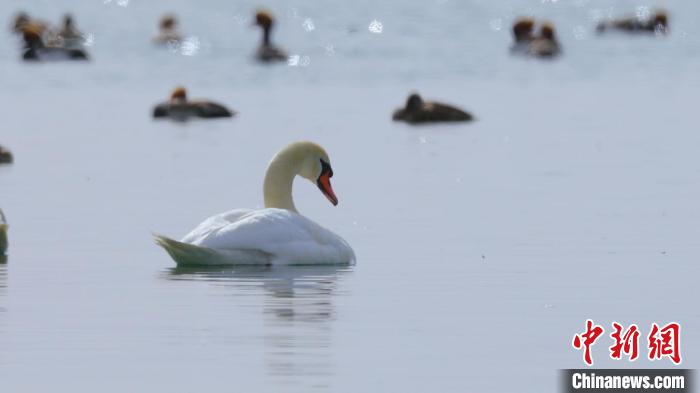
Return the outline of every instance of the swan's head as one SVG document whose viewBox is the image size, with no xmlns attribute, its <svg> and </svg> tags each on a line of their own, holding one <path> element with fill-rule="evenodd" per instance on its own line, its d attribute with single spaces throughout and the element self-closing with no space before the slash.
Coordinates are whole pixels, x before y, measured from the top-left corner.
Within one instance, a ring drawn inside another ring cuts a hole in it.
<svg viewBox="0 0 700 393">
<path fill-rule="evenodd" d="M 272 159 L 268 166 L 263 186 L 264 199 L 266 208 L 279 208 L 297 212 L 293 202 L 292 193 L 293 182 L 296 176 L 302 177 L 315 184 L 333 205 L 338 205 L 338 200 L 332 188 L 330 179 L 333 175 L 330 160 L 325 150 L 317 144 L 309 141 L 301 141 L 290 144 L 278 152 Z"/>
<path fill-rule="evenodd" d="M 308 180 L 316 184 L 319 189 L 334 206 L 338 204 L 338 200 L 332 188 L 330 179 L 333 175 L 333 172 L 328 155 L 324 149 L 316 143 L 306 141 L 295 144 L 300 150 L 302 159 L 299 171 L 299 175 Z"/>
<path fill-rule="evenodd" d="M 268 29 L 271 28 L 274 23 L 274 19 L 272 15 L 268 12 L 264 10 L 260 10 L 256 12 L 255 19 L 255 25 L 263 27 L 264 29 Z"/>
<path fill-rule="evenodd" d="M 275 176 L 281 174 L 284 178 L 288 172 L 293 177 L 298 175 L 314 183 L 333 205 L 338 205 L 338 200 L 333 191 L 330 180 L 333 174 L 329 157 L 325 150 L 317 144 L 309 141 L 301 141 L 290 144 L 275 155 L 272 160 L 268 169 L 265 185 L 266 200 L 279 189 L 277 188 L 285 181 Z M 279 201 L 272 197 L 271 203 L 266 202 L 266 206 L 279 207 L 280 205 Z M 293 206 L 286 206 L 287 209 L 294 210 Z M 291 197 L 291 195 L 285 195 L 285 197 Z"/>
<path fill-rule="evenodd" d="M 180 87 L 175 88 L 171 95 L 171 100 L 174 101 L 186 101 L 187 99 L 187 93 L 185 88 L 180 86 Z"/>
</svg>

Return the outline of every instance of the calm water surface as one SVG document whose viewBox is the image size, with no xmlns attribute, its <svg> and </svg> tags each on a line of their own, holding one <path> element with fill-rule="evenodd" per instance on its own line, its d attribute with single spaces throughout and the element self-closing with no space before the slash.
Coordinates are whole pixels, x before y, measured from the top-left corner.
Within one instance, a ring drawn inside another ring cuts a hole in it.
<svg viewBox="0 0 700 393">
<path fill-rule="evenodd" d="M 248 392 L 475 391 L 556 391 L 557 369 L 582 366 L 581 355 L 569 346 L 587 317 L 607 326 L 613 319 L 625 324 L 678 321 L 683 325 L 683 367 L 698 368 L 700 313 L 696 307 L 700 178 L 697 108 L 700 74 L 699 6 L 694 2 L 582 1 L 506 1 L 266 2 L 280 19 L 274 38 L 291 53 L 308 58 L 306 66 L 261 67 L 249 58 L 259 38 L 249 19 L 258 2 L 116 1 L 9 1 L 0 3 L 0 20 L 8 21 L 19 8 L 51 21 L 72 10 L 81 28 L 92 35 L 91 64 L 21 65 L 14 38 L 3 28 L 0 61 L 1 143 L 14 151 L 16 164 L 0 168 L 0 203 L 11 225 L 9 260 L 0 266 L 0 388 L 3 392 L 154 391 L 187 392 L 225 389 Z M 301 212 L 345 237 L 357 252 L 357 266 L 343 268 L 179 269 L 151 240 L 151 231 L 179 238 L 206 217 L 233 208 L 262 206 L 262 178 L 268 161 L 279 148 L 296 139 L 311 139 L 325 146 L 333 161 L 339 206 L 333 208 L 311 183 L 297 182 L 294 196 Z M 551 63 L 509 58 L 509 23 L 523 13 L 555 20 L 566 56 Z M 150 108 L 180 83 L 194 96 L 222 101 L 241 113 L 234 120 L 180 124 L 150 121 Z M 427 97 L 461 104 L 479 119 L 471 125 L 412 127 L 390 122 L 390 113 L 415 88 Z M 593 35 L 595 18 L 644 10 L 662 5 L 670 11 L 672 35 L 665 38 Z M 149 43 L 158 16 L 175 11 L 192 45 L 185 51 L 154 50 Z M 594 347 L 597 367 L 628 366 L 607 359 L 606 343 Z M 670 363 L 640 360 L 633 367 L 668 367 Z M 367 31 L 373 19 L 383 23 L 381 35 Z"/>
</svg>

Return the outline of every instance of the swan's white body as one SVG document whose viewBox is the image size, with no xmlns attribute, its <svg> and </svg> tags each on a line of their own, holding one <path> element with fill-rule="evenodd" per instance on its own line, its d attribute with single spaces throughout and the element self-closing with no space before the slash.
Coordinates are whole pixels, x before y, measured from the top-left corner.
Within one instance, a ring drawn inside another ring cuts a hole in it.
<svg viewBox="0 0 700 393">
<path fill-rule="evenodd" d="M 163 236 L 156 236 L 156 242 L 163 247 L 179 265 L 295 265 L 352 264 L 355 260 L 354 252 L 347 242 L 334 233 L 296 212 L 291 196 L 291 187 L 294 176 L 299 174 L 307 178 L 320 177 L 327 173 L 315 167 L 317 157 L 313 153 L 318 146 L 313 143 L 309 151 L 309 142 L 299 142 L 288 147 L 275 156 L 270 164 L 265 180 L 265 200 L 266 208 L 257 210 L 237 209 L 208 218 L 178 242 Z M 324 151 L 321 156 L 328 160 Z"/>
</svg>

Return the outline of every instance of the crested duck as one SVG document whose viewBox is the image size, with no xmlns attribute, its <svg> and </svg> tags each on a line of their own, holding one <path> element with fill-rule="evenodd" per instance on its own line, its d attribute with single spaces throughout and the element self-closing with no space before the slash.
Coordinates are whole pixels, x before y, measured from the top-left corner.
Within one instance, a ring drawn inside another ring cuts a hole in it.
<svg viewBox="0 0 700 393">
<path fill-rule="evenodd" d="M 629 17 L 599 23 L 596 29 L 598 33 L 602 33 L 609 29 L 633 33 L 651 33 L 664 34 L 668 33 L 668 17 L 666 12 L 662 10 L 657 10 L 651 18 Z"/>
<path fill-rule="evenodd" d="M 396 110 L 393 115 L 393 121 L 404 121 L 411 124 L 435 122 L 446 122 L 469 121 L 473 120 L 473 115 L 453 106 L 437 102 L 425 101 L 417 94 L 413 93 L 408 97 L 405 107 Z"/>
<path fill-rule="evenodd" d="M 178 87 L 173 92 L 169 101 L 159 104 L 153 109 L 153 118 L 161 118 L 168 117 L 174 120 L 185 121 L 192 117 L 209 118 L 214 118 L 231 117 L 236 113 L 219 104 L 208 101 L 199 100 L 195 101 L 191 101 L 187 99 L 187 93 L 184 87 Z"/>
<path fill-rule="evenodd" d="M 175 261 L 179 266 L 196 265 L 339 265 L 353 264 L 355 260 L 354 252 L 347 242 L 339 236 L 299 213 L 294 204 L 292 194 L 293 182 L 297 175 L 314 183 L 333 205 L 339 204 L 330 183 L 333 172 L 328 154 L 322 147 L 312 142 L 304 141 L 294 143 L 284 148 L 273 157 L 268 166 L 263 183 L 264 209 L 238 209 L 213 216 L 205 220 L 179 241 L 155 234 L 155 240 Z"/>
<path fill-rule="evenodd" d="M 13 162 L 13 156 L 11 152 L 7 149 L 1 146 L 0 147 L 0 164 L 8 164 Z"/>
<path fill-rule="evenodd" d="M 256 14 L 255 25 L 260 26 L 263 32 L 262 41 L 256 52 L 256 58 L 262 62 L 278 62 L 287 60 L 287 54 L 281 49 L 275 46 L 271 42 L 271 32 L 275 22 L 273 16 L 269 13 L 265 11 L 258 11 Z"/>
<path fill-rule="evenodd" d="M 160 19 L 159 26 L 159 31 L 157 35 L 153 38 L 153 42 L 158 45 L 162 45 L 175 44 L 180 43 L 183 39 L 183 35 L 179 32 L 178 25 L 178 21 L 174 15 L 165 15 Z"/>
<path fill-rule="evenodd" d="M 52 47 L 45 45 L 41 36 L 40 32 L 30 27 L 26 27 L 23 32 L 23 36 L 24 46 L 22 58 L 26 61 L 47 61 L 70 60 L 88 60 L 88 56 L 85 50 L 76 48 Z"/>
</svg>

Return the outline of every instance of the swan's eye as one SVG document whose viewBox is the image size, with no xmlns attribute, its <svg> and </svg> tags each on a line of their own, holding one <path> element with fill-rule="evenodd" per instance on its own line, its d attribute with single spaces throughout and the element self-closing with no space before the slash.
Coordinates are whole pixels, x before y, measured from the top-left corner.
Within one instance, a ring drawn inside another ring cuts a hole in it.
<svg viewBox="0 0 700 393">
<path fill-rule="evenodd" d="M 329 163 L 326 162 L 322 159 L 320 159 L 321 165 L 321 175 L 322 177 L 325 173 L 328 177 L 332 177 L 333 175 L 333 171 Z"/>
</svg>

